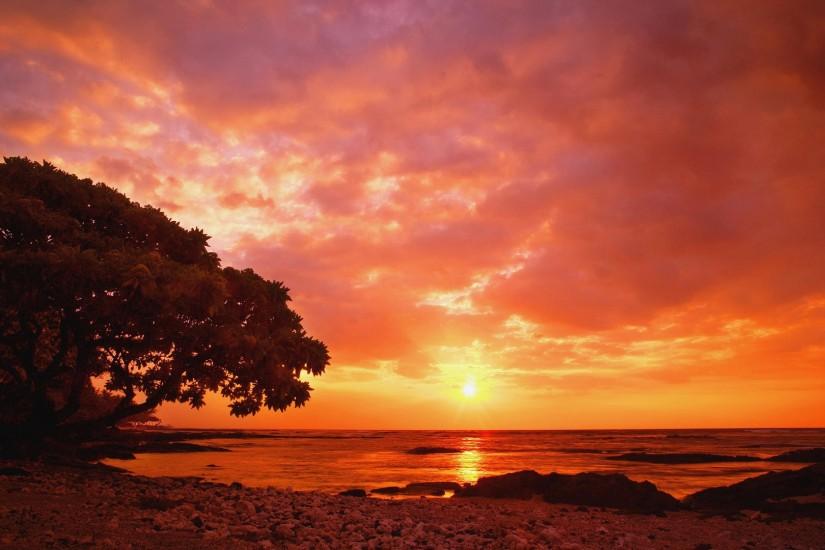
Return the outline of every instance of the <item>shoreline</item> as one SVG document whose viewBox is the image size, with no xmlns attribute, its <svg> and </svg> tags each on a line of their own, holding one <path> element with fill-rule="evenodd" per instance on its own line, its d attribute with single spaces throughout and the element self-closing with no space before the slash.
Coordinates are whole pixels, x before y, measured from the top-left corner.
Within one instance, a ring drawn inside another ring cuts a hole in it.
<svg viewBox="0 0 825 550">
<path fill-rule="evenodd" d="M 612 438 L 596 448 L 601 441 L 529 440 L 526 447 L 513 450 L 507 445 L 522 444 L 518 438 L 485 441 L 482 452 L 438 431 L 435 437 L 385 437 L 374 433 L 341 435 L 322 430 L 298 434 L 293 431 L 250 432 L 241 430 L 213 430 L 196 432 L 177 430 L 126 430 L 113 433 L 112 437 L 85 443 L 77 457 L 96 460 L 145 476 L 199 476 L 211 481 L 226 483 L 240 481 L 251 486 L 290 486 L 298 490 L 342 491 L 355 489 L 398 496 L 406 484 L 471 484 L 480 477 L 505 474 L 520 468 L 545 472 L 549 464 L 555 472 L 570 474 L 593 472 L 622 474 L 637 482 L 651 481 L 662 491 L 680 500 L 700 490 L 725 486 L 773 471 L 794 469 L 825 460 L 825 438 L 801 438 L 796 444 L 786 440 L 755 439 L 760 445 L 731 445 L 717 434 L 709 435 L 658 433 L 654 443 Z M 334 461 L 336 451 L 346 450 L 352 457 L 344 468 Z M 293 451 L 296 438 L 314 459 L 301 466 L 307 456 Z M 408 468 L 409 455 L 422 456 L 414 461 L 424 468 Z M 161 455 L 174 452 L 180 459 L 168 459 Z M 479 464 L 478 470 L 466 469 L 468 462 L 473 466 Z M 328 439 L 347 439 L 340 443 Z M 295 475 L 283 475 L 292 469 Z"/>
<path fill-rule="evenodd" d="M 393 500 L 342 496 L 312 491 L 298 492 L 271 487 L 258 488 L 209 482 L 194 478 L 147 477 L 115 471 L 102 466 L 64 466 L 25 461 L 1 461 L 0 468 L 20 468 L 31 475 L 0 475 L 0 547 L 27 549 L 52 547 L 145 548 L 167 547 L 174 548 L 428 548 L 565 548 L 569 550 L 595 548 L 810 548 L 825 545 L 825 521 L 807 518 L 778 521 L 757 511 L 712 516 L 683 510 L 647 515 L 603 508 L 549 503 L 538 500 L 516 500 L 477 498 L 418 498 Z"/>
</svg>

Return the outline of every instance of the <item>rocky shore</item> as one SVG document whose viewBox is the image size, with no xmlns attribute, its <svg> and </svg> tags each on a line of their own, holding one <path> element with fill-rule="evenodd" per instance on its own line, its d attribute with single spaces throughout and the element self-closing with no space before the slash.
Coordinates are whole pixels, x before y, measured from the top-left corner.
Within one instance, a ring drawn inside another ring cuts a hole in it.
<svg viewBox="0 0 825 550">
<path fill-rule="evenodd" d="M 94 465 L 74 466 L 9 461 L 0 463 L 0 547 L 21 549 L 60 548 L 353 548 L 555 548 L 566 549 L 613 548 L 738 549 L 773 548 L 822 548 L 825 544 L 825 520 L 808 518 L 777 521 L 762 512 L 740 511 L 717 515 L 684 510 L 642 514 L 599 507 L 548 503 L 540 499 L 516 500 L 472 497 L 445 499 L 416 498 L 400 500 L 387 500 L 270 488 L 248 488 L 238 484 L 222 485 L 191 478 L 149 478 L 125 474 Z"/>
</svg>

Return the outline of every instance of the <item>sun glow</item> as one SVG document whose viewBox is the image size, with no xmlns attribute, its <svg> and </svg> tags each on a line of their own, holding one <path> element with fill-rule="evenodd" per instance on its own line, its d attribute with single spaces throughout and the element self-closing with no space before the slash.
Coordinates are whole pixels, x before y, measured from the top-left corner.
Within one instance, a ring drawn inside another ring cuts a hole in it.
<svg viewBox="0 0 825 550">
<path fill-rule="evenodd" d="M 470 398 L 474 397 L 477 392 L 477 388 L 474 379 L 468 379 L 465 383 L 462 389 L 462 392 L 465 397 Z"/>
<path fill-rule="evenodd" d="M 475 483 L 480 477 L 482 470 L 483 456 L 480 449 L 481 438 L 477 437 L 466 437 L 462 439 L 461 449 L 463 451 L 456 456 L 456 465 L 458 477 L 463 483 Z"/>
</svg>

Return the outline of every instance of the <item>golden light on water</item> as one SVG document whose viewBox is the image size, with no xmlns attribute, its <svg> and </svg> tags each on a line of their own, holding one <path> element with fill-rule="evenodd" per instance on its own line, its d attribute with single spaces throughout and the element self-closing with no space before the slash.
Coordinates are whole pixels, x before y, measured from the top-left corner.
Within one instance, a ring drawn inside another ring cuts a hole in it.
<svg viewBox="0 0 825 550">
<path fill-rule="evenodd" d="M 482 456 L 480 452 L 475 450 L 462 451 L 457 457 L 458 465 L 458 479 L 463 483 L 474 483 L 479 479 L 480 467 L 482 460 Z"/>
<path fill-rule="evenodd" d="M 478 437 L 463 437 L 461 443 L 462 452 L 456 455 L 456 467 L 458 480 L 462 483 L 475 483 L 478 479 L 482 470 L 483 456 L 479 448 L 481 439 Z"/>
</svg>

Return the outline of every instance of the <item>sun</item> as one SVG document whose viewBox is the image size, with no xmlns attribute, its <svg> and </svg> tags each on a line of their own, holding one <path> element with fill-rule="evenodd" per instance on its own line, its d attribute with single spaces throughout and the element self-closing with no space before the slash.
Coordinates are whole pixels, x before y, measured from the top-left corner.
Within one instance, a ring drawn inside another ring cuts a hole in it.
<svg viewBox="0 0 825 550">
<path fill-rule="evenodd" d="M 465 383 L 462 389 L 463 395 L 468 398 L 471 398 L 475 396 L 477 392 L 475 381 L 469 378 Z"/>
</svg>

